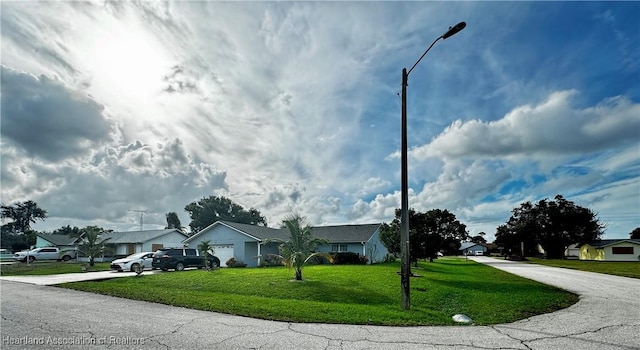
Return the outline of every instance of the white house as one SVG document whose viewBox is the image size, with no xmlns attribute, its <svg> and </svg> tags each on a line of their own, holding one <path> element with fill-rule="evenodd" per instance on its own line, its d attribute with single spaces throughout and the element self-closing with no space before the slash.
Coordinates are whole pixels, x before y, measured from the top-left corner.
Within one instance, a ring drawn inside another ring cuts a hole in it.
<svg viewBox="0 0 640 350">
<path fill-rule="evenodd" d="M 569 245 L 565 250 L 565 251 L 564 255 L 566 259 L 578 259 L 580 254 L 580 244 L 576 243 Z"/>
<path fill-rule="evenodd" d="M 196 248 L 200 242 L 209 240 L 215 254 L 220 260 L 223 267 L 228 259 L 233 257 L 237 260 L 241 260 L 251 267 L 259 266 L 261 257 L 273 254 L 279 254 L 278 247 L 280 242 L 272 241 L 273 239 L 287 241 L 290 237 L 289 231 L 285 228 L 277 229 L 253 225 L 241 224 L 225 221 L 218 221 L 183 241 L 189 248 Z M 381 224 L 365 224 L 363 225 L 344 225 L 312 227 L 312 233 L 314 237 L 327 240 L 331 244 L 318 246 L 318 252 L 353 252 L 367 257 L 369 263 L 381 262 L 388 252 L 380 240 L 380 230 Z"/>
<path fill-rule="evenodd" d="M 462 241 L 461 246 L 458 250 L 462 252 L 462 255 L 486 255 L 488 248 L 485 246 L 481 244 L 472 242 L 463 242 Z M 477 252 L 481 252 L 482 253 L 477 253 Z"/>
<path fill-rule="evenodd" d="M 640 239 L 607 239 L 586 244 L 582 244 L 580 247 L 579 260 L 585 260 L 614 261 L 640 261 Z"/>
</svg>

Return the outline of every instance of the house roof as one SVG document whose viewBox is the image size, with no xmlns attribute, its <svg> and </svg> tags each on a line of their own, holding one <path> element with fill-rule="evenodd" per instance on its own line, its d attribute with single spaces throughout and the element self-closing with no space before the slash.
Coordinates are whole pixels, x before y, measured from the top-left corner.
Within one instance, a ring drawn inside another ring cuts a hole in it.
<svg viewBox="0 0 640 350">
<path fill-rule="evenodd" d="M 604 239 L 606 240 L 601 240 L 589 243 L 589 245 L 595 248 L 602 248 L 608 246 L 613 245 L 624 242 L 629 243 L 636 244 L 640 245 L 640 239 Z"/>
<path fill-rule="evenodd" d="M 60 234 L 38 234 L 37 236 L 51 243 L 56 246 L 62 246 L 71 245 L 75 244 L 75 243 L 78 238 L 76 237 L 71 237 L 70 235 Z"/>
<path fill-rule="evenodd" d="M 484 247 L 484 245 L 478 243 L 470 242 L 462 242 L 460 248 L 457 250 L 463 250 L 468 249 L 472 247 L 477 246 Z"/>
<path fill-rule="evenodd" d="M 341 243 L 364 242 L 369 241 L 381 224 L 363 224 L 361 225 L 348 225 L 322 226 L 312 227 L 312 235 L 317 238 L 325 239 L 332 243 Z M 283 228 L 278 229 L 254 225 L 242 224 L 226 221 L 218 221 L 185 240 L 184 242 L 187 243 L 203 233 L 219 225 L 227 226 L 257 241 L 272 239 L 286 240 L 291 237 L 287 229 Z"/>
<path fill-rule="evenodd" d="M 365 242 L 369 241 L 381 224 L 363 224 L 359 225 L 346 225 L 312 227 L 312 235 L 318 238 L 325 239 L 333 243 L 340 243 Z"/>
<path fill-rule="evenodd" d="M 121 244 L 126 243 L 143 243 L 155 239 L 173 232 L 176 232 L 182 235 L 186 238 L 188 236 L 176 229 L 163 229 L 161 230 L 130 231 L 124 232 L 114 232 L 106 233 L 100 236 L 100 240 L 111 238 L 107 243 Z"/>
</svg>

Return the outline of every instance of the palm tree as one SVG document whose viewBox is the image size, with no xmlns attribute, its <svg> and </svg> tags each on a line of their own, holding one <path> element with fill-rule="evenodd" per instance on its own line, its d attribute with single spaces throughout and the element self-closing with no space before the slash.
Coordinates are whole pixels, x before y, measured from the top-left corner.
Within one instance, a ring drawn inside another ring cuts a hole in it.
<svg viewBox="0 0 640 350">
<path fill-rule="evenodd" d="M 80 251 L 89 257 L 89 265 L 93 267 L 95 264 L 95 257 L 100 255 L 104 253 L 107 249 L 105 242 L 112 238 L 110 237 L 99 241 L 101 235 L 103 234 L 103 230 L 101 228 L 94 226 L 88 226 L 84 229 L 83 229 L 79 235 L 81 240 L 80 244 L 81 248 Z"/>
<path fill-rule="evenodd" d="M 284 225 L 289 231 L 290 235 L 290 239 L 286 241 L 275 239 L 271 239 L 266 241 L 277 241 L 281 242 L 279 248 L 282 259 L 286 266 L 295 268 L 295 280 L 302 281 L 302 266 L 315 256 L 325 256 L 330 258 L 327 254 L 323 253 L 315 252 L 318 245 L 323 244 L 329 244 L 327 240 L 312 237 L 312 227 L 306 223 L 306 219 L 298 214 L 291 214 L 282 221 Z"/>
<path fill-rule="evenodd" d="M 211 241 L 209 240 L 204 240 L 206 241 L 202 241 L 198 244 L 197 248 L 203 258 L 203 264 L 206 268 L 210 268 L 211 267 L 207 258 L 208 258 L 208 253 L 210 250 L 213 254 L 213 249 L 211 245 Z"/>
</svg>

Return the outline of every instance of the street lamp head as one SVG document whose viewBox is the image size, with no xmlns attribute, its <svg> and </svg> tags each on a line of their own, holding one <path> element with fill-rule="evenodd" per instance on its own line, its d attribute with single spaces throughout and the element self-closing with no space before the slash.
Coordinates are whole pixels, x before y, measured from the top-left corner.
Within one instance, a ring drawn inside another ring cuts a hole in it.
<svg viewBox="0 0 640 350">
<path fill-rule="evenodd" d="M 461 22 L 456 25 L 452 27 L 449 27 L 449 29 L 444 35 L 443 33 L 442 39 L 446 39 L 456 34 L 462 30 L 466 27 L 466 22 Z"/>
</svg>

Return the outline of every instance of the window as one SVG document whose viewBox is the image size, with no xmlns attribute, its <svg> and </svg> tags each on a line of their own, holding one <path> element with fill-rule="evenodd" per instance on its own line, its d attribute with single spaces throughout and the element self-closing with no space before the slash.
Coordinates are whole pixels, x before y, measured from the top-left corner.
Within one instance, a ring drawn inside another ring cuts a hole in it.
<svg viewBox="0 0 640 350">
<path fill-rule="evenodd" d="M 197 254 L 196 249 L 186 249 L 186 254 L 184 255 L 189 256 L 197 256 Z"/>
<path fill-rule="evenodd" d="M 56 252 L 58 251 L 54 248 L 44 248 L 39 251 L 43 253 L 46 252 Z"/>
<path fill-rule="evenodd" d="M 345 244 L 332 244 L 332 251 L 335 252 L 347 252 L 347 245 Z"/>
<path fill-rule="evenodd" d="M 183 256 L 183 250 L 181 249 L 171 249 L 167 251 L 167 255 L 174 256 Z"/>
<path fill-rule="evenodd" d="M 612 247 L 612 254 L 634 254 L 634 247 Z"/>
</svg>

